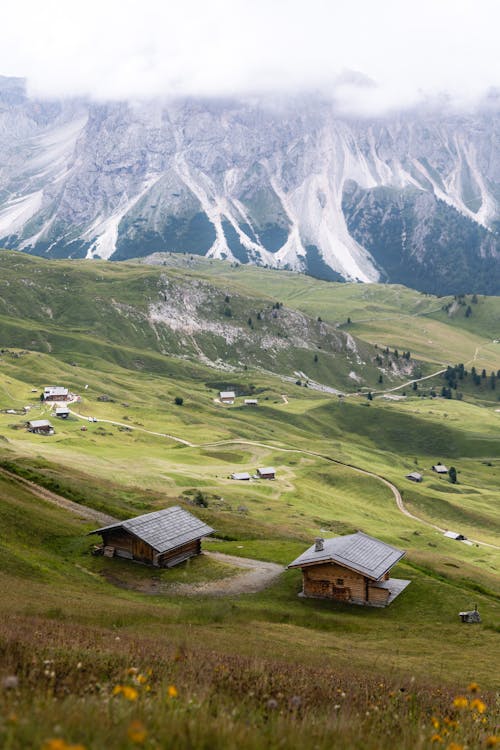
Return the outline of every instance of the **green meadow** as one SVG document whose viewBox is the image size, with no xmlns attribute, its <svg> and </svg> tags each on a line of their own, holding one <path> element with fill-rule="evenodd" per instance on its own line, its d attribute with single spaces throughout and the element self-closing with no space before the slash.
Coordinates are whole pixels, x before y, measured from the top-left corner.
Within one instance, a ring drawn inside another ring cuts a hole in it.
<svg viewBox="0 0 500 750">
<path fill-rule="evenodd" d="M 499 615 L 500 407 L 496 392 L 464 391 L 462 400 L 431 398 L 424 380 L 415 394 L 400 372 L 386 386 L 402 385 L 407 398 L 387 401 L 380 392 L 370 402 L 349 379 L 352 351 L 330 350 L 327 384 L 346 393 L 342 396 L 297 384 L 295 375 L 314 350 L 280 349 L 266 368 L 249 360 L 224 368 L 222 349 L 205 358 L 173 332 L 146 327 L 144 289 L 162 274 L 183 287 L 200 279 L 230 298 L 248 301 L 242 315 L 271 301 L 350 333 L 372 372 L 366 380 L 375 389 L 379 372 L 372 359 L 382 347 L 410 349 L 422 375 L 470 358 L 495 371 L 500 368 L 500 347 L 493 343 L 498 300 L 479 298 L 469 319 L 442 310 L 449 302 L 399 287 L 330 284 L 297 275 L 173 257 L 167 265 L 51 263 L 6 253 L 0 336 L 0 576 L 0 678 L 17 675 L 18 687 L 0 692 L 0 737 L 5 747 L 61 748 L 184 747 L 304 747 L 365 747 L 425 748 L 454 741 L 464 747 L 486 747 L 494 732 Z M 90 554 L 95 540 L 84 506 L 124 518 L 179 503 L 217 530 L 204 549 L 287 565 L 319 536 L 332 536 L 361 530 L 407 551 L 393 573 L 412 582 L 387 610 L 300 599 L 301 571 L 287 569 L 267 588 L 257 593 L 218 597 L 177 594 L 175 586 L 235 578 L 240 570 L 205 555 L 165 572 Z M 80 397 L 67 420 L 58 419 L 39 396 L 47 384 L 62 384 Z M 80 515 L 58 506 L 20 482 L 21 477 L 83 506 Z M 233 481 L 230 474 L 275 465 L 277 480 Z M 48 437 L 28 433 L 26 419 L 50 418 L 56 433 Z M 457 612 L 479 606 L 482 624 L 462 625 Z M 438 461 L 457 468 L 456 485 L 430 469 Z M 219 404 L 218 391 L 235 387 L 240 395 L 233 406 Z M 487 710 L 480 712 L 466 686 L 477 680 Z M 412 518 L 402 513 L 383 477 L 397 487 Z M 471 544 L 449 540 L 435 526 L 464 533 Z M 138 694 L 129 699 L 112 688 L 126 684 Z M 413 470 L 423 474 L 423 482 L 415 485 L 404 476 Z M 260 401 L 256 409 L 242 405 L 250 393 Z M 468 695 L 462 715 L 452 699 Z M 117 317 L 100 319 L 113 308 Z"/>
</svg>

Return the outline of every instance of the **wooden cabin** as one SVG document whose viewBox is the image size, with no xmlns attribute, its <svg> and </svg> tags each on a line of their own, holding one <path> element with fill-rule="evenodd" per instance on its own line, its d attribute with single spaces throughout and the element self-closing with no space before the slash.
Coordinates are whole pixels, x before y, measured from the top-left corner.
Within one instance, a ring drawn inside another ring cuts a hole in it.
<svg viewBox="0 0 500 750">
<path fill-rule="evenodd" d="M 236 395 L 234 391 L 221 391 L 219 395 L 219 399 L 221 403 L 230 404 L 234 404 L 235 399 Z"/>
<path fill-rule="evenodd" d="M 69 399 L 69 393 L 68 389 L 63 387 L 57 386 L 46 386 L 44 389 L 43 400 L 48 402 L 55 401 L 65 401 Z"/>
<path fill-rule="evenodd" d="M 244 481 L 248 481 L 252 478 L 248 472 L 237 472 L 231 474 L 231 479 L 235 480 Z"/>
<path fill-rule="evenodd" d="M 247 406 L 257 406 L 258 404 L 258 399 L 253 398 L 249 398 L 244 400 L 244 405 Z"/>
<path fill-rule="evenodd" d="M 55 413 L 56 417 L 64 419 L 67 419 L 70 413 L 68 407 L 66 406 L 61 406 L 63 407 L 58 407 L 55 409 Z"/>
<path fill-rule="evenodd" d="M 408 480 L 419 483 L 423 481 L 423 477 L 420 473 L 416 472 L 412 472 L 405 476 Z"/>
<path fill-rule="evenodd" d="M 53 435 L 55 432 L 53 427 L 48 420 L 32 420 L 27 422 L 27 428 L 29 432 L 37 434 L 46 435 Z"/>
<path fill-rule="evenodd" d="M 432 470 L 437 473 L 441 475 L 444 475 L 448 473 L 448 469 L 445 465 L 441 464 L 437 464 L 432 466 Z"/>
<path fill-rule="evenodd" d="M 276 472 L 274 467 L 263 467 L 265 468 L 261 468 L 257 469 L 257 477 L 261 479 L 275 479 Z"/>
<path fill-rule="evenodd" d="M 159 567 L 171 567 L 201 553 L 201 539 L 212 533 L 213 529 L 187 511 L 178 506 L 173 506 L 162 510 L 149 513 L 98 529 L 89 534 L 100 534 L 103 540 L 102 553 L 110 557 L 116 556 Z"/>
<path fill-rule="evenodd" d="M 329 539 L 318 538 L 313 545 L 289 565 L 288 568 L 301 568 L 303 577 L 303 588 L 300 596 L 326 599 L 362 605 L 383 607 L 389 604 L 409 585 L 410 581 L 390 577 L 389 573 L 392 567 L 404 556 L 405 552 L 361 532 L 353 534 Z"/>
</svg>

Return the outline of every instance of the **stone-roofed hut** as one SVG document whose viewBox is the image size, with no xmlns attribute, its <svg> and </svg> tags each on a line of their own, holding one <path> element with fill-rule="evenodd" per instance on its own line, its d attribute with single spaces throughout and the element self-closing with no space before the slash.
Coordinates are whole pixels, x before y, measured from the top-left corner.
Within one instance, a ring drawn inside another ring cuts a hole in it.
<svg viewBox="0 0 500 750">
<path fill-rule="evenodd" d="M 60 386 L 47 386 L 44 388 L 43 399 L 45 401 L 65 401 L 69 399 L 69 393 L 68 389 Z"/>
<path fill-rule="evenodd" d="M 432 466 L 432 470 L 438 474 L 443 475 L 447 474 L 448 473 L 448 469 L 445 465 L 441 464 L 437 464 Z"/>
<path fill-rule="evenodd" d="M 423 481 L 423 475 L 418 472 L 412 472 L 408 474 L 405 477 L 411 481 L 419 483 Z"/>
<path fill-rule="evenodd" d="M 329 539 L 317 539 L 314 545 L 307 550 L 287 567 L 292 568 L 301 568 L 303 576 L 303 588 L 301 596 L 323 598 L 357 604 L 382 607 L 390 604 L 411 582 L 407 580 L 390 578 L 389 571 L 404 556 L 405 552 L 361 532 L 353 534 Z"/>
<path fill-rule="evenodd" d="M 171 567 L 201 552 L 201 539 L 215 530 L 187 511 L 178 506 L 173 506 L 162 510 L 149 513 L 104 527 L 89 533 L 102 535 L 103 541 L 103 553 L 107 556 L 115 556 L 125 558 L 160 567 Z"/>
<path fill-rule="evenodd" d="M 263 479 L 275 479 L 276 473 L 276 471 L 274 467 L 263 467 L 257 469 L 257 474 L 258 478 Z"/>
<path fill-rule="evenodd" d="M 221 403 L 232 404 L 234 404 L 235 398 L 236 400 L 236 395 L 234 391 L 221 391 L 219 395 L 219 399 Z"/>
<path fill-rule="evenodd" d="M 55 431 L 52 425 L 48 420 L 43 419 L 41 420 L 31 420 L 27 422 L 27 427 L 29 432 L 37 434 L 48 435 L 53 435 Z"/>
</svg>

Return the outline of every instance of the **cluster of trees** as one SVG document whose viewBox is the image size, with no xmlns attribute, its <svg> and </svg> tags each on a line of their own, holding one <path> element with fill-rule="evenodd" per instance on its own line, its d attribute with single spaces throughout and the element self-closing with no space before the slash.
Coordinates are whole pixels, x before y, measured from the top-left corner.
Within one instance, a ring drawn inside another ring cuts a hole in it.
<svg viewBox="0 0 500 750">
<path fill-rule="evenodd" d="M 460 381 L 471 381 L 475 386 L 488 385 L 491 390 L 495 390 L 497 382 L 500 378 L 500 369 L 496 373 L 492 371 L 489 376 L 484 368 L 479 373 L 473 365 L 469 373 L 465 368 L 463 362 L 454 366 L 448 366 L 442 376 L 447 381 L 447 390 L 453 389 L 457 390 Z M 451 398 L 451 395 L 445 397 Z"/>
<path fill-rule="evenodd" d="M 400 357 L 408 361 L 411 359 L 411 351 L 404 351 L 400 354 L 397 348 L 393 350 L 392 354 L 388 346 L 382 350 L 385 357 L 388 357 L 392 355 L 395 359 L 399 359 Z M 382 364 L 383 360 L 381 356 L 377 354 L 375 359 L 378 364 Z M 378 347 L 375 343 L 375 348 L 378 349 Z"/>
<path fill-rule="evenodd" d="M 465 317 L 468 318 L 472 315 L 472 310 L 471 305 L 467 303 L 467 296 L 464 294 L 460 294 L 458 295 L 454 295 L 453 302 L 448 303 L 441 308 L 447 313 L 456 302 L 460 306 L 465 308 Z M 472 294 L 470 298 L 470 304 L 477 304 L 478 302 L 478 298 L 476 294 Z"/>
</svg>

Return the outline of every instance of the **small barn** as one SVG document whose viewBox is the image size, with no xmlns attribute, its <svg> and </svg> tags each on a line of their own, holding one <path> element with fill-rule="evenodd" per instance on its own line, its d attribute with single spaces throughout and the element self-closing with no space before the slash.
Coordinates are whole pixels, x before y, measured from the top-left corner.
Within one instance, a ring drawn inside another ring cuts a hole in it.
<svg viewBox="0 0 500 750">
<path fill-rule="evenodd" d="M 233 391 L 221 391 L 219 395 L 219 399 L 221 403 L 232 404 L 234 403 L 236 396 L 235 392 Z"/>
<path fill-rule="evenodd" d="M 32 420 L 27 422 L 27 427 L 29 432 L 37 434 L 46 435 L 53 435 L 55 431 L 52 425 L 48 420 Z"/>
<path fill-rule="evenodd" d="M 145 514 L 98 529 L 89 534 L 101 534 L 103 541 L 102 552 L 109 557 L 116 556 L 159 567 L 171 567 L 201 553 L 201 539 L 215 530 L 187 511 L 178 506 L 173 506 L 165 509 Z"/>
<path fill-rule="evenodd" d="M 441 464 L 437 464 L 432 466 L 432 470 L 437 473 L 441 475 L 444 475 L 448 473 L 448 469 L 445 465 Z"/>
<path fill-rule="evenodd" d="M 247 406 L 257 406 L 258 404 L 258 399 L 253 398 L 249 398 L 244 400 L 244 405 Z"/>
<path fill-rule="evenodd" d="M 56 417 L 64 419 L 67 419 L 70 413 L 70 412 L 67 406 L 63 406 L 61 407 L 56 407 L 55 412 Z"/>
<path fill-rule="evenodd" d="M 389 577 L 390 570 L 406 553 L 362 532 L 329 539 L 318 538 L 313 545 L 289 565 L 288 568 L 301 568 L 303 577 L 303 588 L 300 595 L 304 597 L 322 598 L 356 604 L 381 607 L 387 606 L 409 585 L 410 581 Z"/>
<path fill-rule="evenodd" d="M 408 480 L 419 483 L 423 481 L 423 477 L 420 473 L 416 472 L 412 472 L 408 474 L 407 473 L 406 477 Z"/>
<path fill-rule="evenodd" d="M 265 467 L 263 468 L 258 468 L 257 471 L 257 477 L 261 479 L 275 479 L 276 473 L 275 468 L 273 467 Z"/>
<path fill-rule="evenodd" d="M 69 393 L 68 389 L 60 386 L 47 386 L 44 388 L 43 399 L 45 401 L 65 401 L 69 399 Z"/>
<path fill-rule="evenodd" d="M 242 481 L 246 481 L 250 480 L 251 476 L 248 472 L 239 472 L 235 473 L 231 473 L 231 479 L 236 480 Z"/>
</svg>

